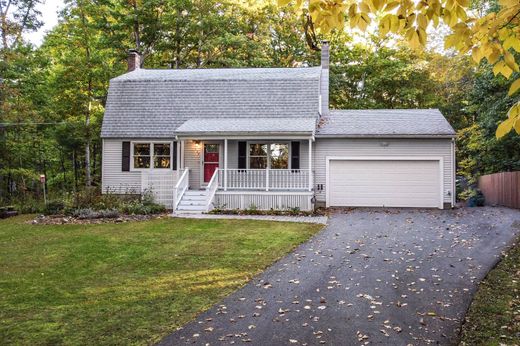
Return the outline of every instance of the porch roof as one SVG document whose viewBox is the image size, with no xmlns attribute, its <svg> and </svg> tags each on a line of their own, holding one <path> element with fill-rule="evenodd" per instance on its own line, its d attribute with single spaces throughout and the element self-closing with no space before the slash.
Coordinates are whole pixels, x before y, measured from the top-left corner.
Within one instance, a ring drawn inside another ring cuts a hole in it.
<svg viewBox="0 0 520 346">
<path fill-rule="evenodd" d="M 195 118 L 185 121 L 176 131 L 177 135 L 181 137 L 206 136 L 221 136 L 232 135 L 230 136 L 244 135 L 248 136 L 253 135 L 289 135 L 293 136 L 298 135 L 313 136 L 316 128 L 316 117 L 310 117 L 301 118 L 289 117 L 271 118 L 257 117 L 253 118 L 233 117 L 227 118 Z"/>
</svg>

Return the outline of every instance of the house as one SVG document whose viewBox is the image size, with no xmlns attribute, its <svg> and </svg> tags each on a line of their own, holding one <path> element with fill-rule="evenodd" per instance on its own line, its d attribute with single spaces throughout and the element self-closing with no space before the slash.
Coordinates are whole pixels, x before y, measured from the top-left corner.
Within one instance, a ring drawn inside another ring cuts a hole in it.
<svg viewBox="0 0 520 346">
<path fill-rule="evenodd" d="M 329 110 L 329 46 L 324 42 L 320 67 L 157 70 L 141 69 L 138 53 L 130 52 L 128 72 L 111 80 L 101 134 L 103 142 L 102 192 L 125 193 L 141 193 L 148 190 L 155 195 L 157 201 L 176 211 L 204 212 L 216 207 L 227 209 L 245 208 L 310 210 L 316 206 L 373 206 L 443 208 L 454 204 L 455 131 L 437 109 L 361 110 Z"/>
</svg>

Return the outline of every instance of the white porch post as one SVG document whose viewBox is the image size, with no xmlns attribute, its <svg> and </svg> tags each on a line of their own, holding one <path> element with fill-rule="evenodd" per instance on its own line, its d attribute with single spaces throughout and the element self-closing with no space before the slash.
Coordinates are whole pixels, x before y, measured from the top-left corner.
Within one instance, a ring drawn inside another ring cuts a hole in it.
<svg viewBox="0 0 520 346">
<path fill-rule="evenodd" d="M 182 170 L 181 163 L 181 159 L 180 155 L 181 151 L 181 142 L 179 141 L 177 141 L 177 144 L 176 149 L 177 147 L 176 158 L 177 162 L 176 163 L 177 171 L 180 172 L 181 168 Z M 178 177 L 180 177 L 180 174 L 178 174 Z"/>
<path fill-rule="evenodd" d="M 308 176 L 309 181 L 309 188 L 308 186 L 309 191 L 312 191 L 313 180 L 312 179 L 312 139 L 309 139 L 308 143 L 308 153 L 309 169 L 309 173 L 308 171 L 309 177 Z"/>
<path fill-rule="evenodd" d="M 224 139 L 224 176 L 223 174 L 224 180 L 224 191 L 227 191 L 227 183 L 228 165 L 228 139 Z"/>
<path fill-rule="evenodd" d="M 267 166 L 265 170 L 266 174 L 266 191 L 269 191 L 269 169 Z"/>
<path fill-rule="evenodd" d="M 181 140 L 181 148 L 180 155 L 181 159 L 180 163 L 181 169 L 185 169 L 184 157 L 185 153 L 185 140 Z"/>
</svg>

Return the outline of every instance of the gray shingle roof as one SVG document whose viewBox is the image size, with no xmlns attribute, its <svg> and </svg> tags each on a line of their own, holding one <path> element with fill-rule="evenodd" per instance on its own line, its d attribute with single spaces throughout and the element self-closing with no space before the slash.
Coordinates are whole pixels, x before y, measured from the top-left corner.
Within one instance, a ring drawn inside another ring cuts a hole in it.
<svg viewBox="0 0 520 346">
<path fill-rule="evenodd" d="M 316 122 L 317 118 L 313 117 L 301 118 L 291 118 L 282 117 L 278 118 L 214 118 L 208 119 L 199 118 L 189 119 L 176 130 L 178 135 L 203 134 L 245 134 L 261 133 L 280 134 L 307 134 L 312 135 L 316 127 Z"/>
<path fill-rule="evenodd" d="M 375 110 L 331 110 L 330 115 L 321 119 L 316 132 L 316 137 L 386 137 L 390 136 L 403 137 L 424 137 L 455 136 L 455 131 L 447 121 L 438 109 L 379 109 Z"/>
<path fill-rule="evenodd" d="M 122 138 L 171 137 L 176 134 L 177 128 L 187 120 L 194 118 L 226 118 L 233 117 L 256 118 L 288 118 L 317 117 L 319 106 L 319 89 L 320 67 L 306 68 L 212 69 L 172 70 L 137 70 L 112 79 L 110 84 L 101 134 L 102 137 Z"/>
</svg>

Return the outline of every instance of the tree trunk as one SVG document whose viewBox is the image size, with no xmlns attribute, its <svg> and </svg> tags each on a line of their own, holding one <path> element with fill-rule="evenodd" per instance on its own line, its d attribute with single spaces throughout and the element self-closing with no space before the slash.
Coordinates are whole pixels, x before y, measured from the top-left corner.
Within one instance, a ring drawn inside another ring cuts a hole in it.
<svg viewBox="0 0 520 346">
<path fill-rule="evenodd" d="M 78 184 L 77 168 L 76 161 L 76 150 L 74 149 L 72 153 L 72 162 L 74 179 L 74 183 L 73 190 L 75 194 L 77 192 Z"/>
<path fill-rule="evenodd" d="M 136 50 L 140 52 L 141 45 L 140 36 L 140 27 L 139 22 L 138 9 L 137 0 L 133 0 L 134 18 L 134 29 L 133 27 L 134 32 L 136 48 Z"/>
</svg>

